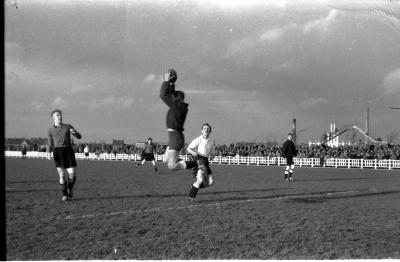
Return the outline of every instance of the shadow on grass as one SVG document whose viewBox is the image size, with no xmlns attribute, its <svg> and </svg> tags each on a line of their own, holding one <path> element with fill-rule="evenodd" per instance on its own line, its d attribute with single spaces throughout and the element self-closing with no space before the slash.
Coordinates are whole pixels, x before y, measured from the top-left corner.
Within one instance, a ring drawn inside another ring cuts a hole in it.
<svg viewBox="0 0 400 262">
<path fill-rule="evenodd" d="M 213 199 L 199 200 L 195 202 L 202 203 L 222 202 L 233 201 L 244 201 L 248 200 L 250 201 L 259 200 L 263 200 L 282 199 L 296 202 L 309 203 L 315 203 L 327 201 L 333 199 L 343 199 L 348 198 L 363 197 L 384 195 L 399 194 L 400 190 L 396 190 L 379 192 L 372 192 L 366 189 L 355 192 L 337 191 L 328 191 L 309 193 L 288 194 L 267 196 L 245 197 L 234 197 L 217 199 Z"/>
<path fill-rule="evenodd" d="M 294 188 L 272 188 L 268 189 L 248 190 L 217 191 L 219 192 L 202 192 L 201 196 L 217 196 L 216 198 L 208 199 L 196 199 L 196 203 L 213 203 L 218 202 L 241 201 L 267 200 L 280 199 L 305 203 L 315 203 L 322 202 L 334 199 L 340 199 L 360 197 L 364 197 L 384 195 L 399 194 L 400 190 L 396 190 L 379 192 L 375 192 L 368 189 L 364 189 L 356 191 L 326 191 L 305 193 L 285 194 L 279 194 L 264 196 L 244 195 L 248 193 L 256 193 L 271 192 L 275 191 L 292 189 Z M 152 194 L 139 195 L 106 196 L 82 198 L 75 198 L 74 201 L 102 200 L 131 199 L 160 198 L 181 197 L 187 197 L 187 193 L 183 194 L 173 194 L 151 195 Z M 220 195 L 229 194 L 231 193 L 244 194 L 240 196 L 224 197 L 220 197 Z"/>
<path fill-rule="evenodd" d="M 369 180 L 378 179 L 376 178 L 370 178 L 360 177 L 358 178 L 352 177 L 348 178 L 329 178 L 311 179 L 295 179 L 296 182 L 302 182 L 319 181 L 342 181 L 359 180 Z"/>
<path fill-rule="evenodd" d="M 374 192 L 361 192 L 351 195 L 326 195 L 316 196 L 293 198 L 289 198 L 288 200 L 296 202 L 307 203 L 317 203 L 335 199 L 343 199 L 361 197 L 378 196 L 382 195 L 386 195 L 399 194 L 400 190 L 390 190 L 392 191 Z"/>
<path fill-rule="evenodd" d="M 38 192 L 42 192 L 61 191 L 58 189 L 33 189 L 25 190 L 21 190 L 7 189 L 6 187 L 6 192 L 9 193 L 27 193 Z"/>
<path fill-rule="evenodd" d="M 45 192 L 60 192 L 60 190 L 59 188 L 47 189 L 25 189 L 27 190 L 20 189 L 6 188 L 8 187 L 5 188 L 7 193 L 28 193 Z M 80 191 L 83 190 L 90 190 L 88 189 L 79 189 Z"/>
<path fill-rule="evenodd" d="M 155 198 L 159 198 L 180 197 L 187 197 L 188 195 L 186 192 L 185 194 L 179 193 L 181 194 L 167 194 L 153 195 L 149 194 L 141 195 L 136 195 L 114 196 L 95 197 L 85 198 L 76 198 L 75 201 L 93 200 L 98 199 L 96 200 L 103 199 L 123 199 L 130 198 L 134 199 Z M 294 189 L 292 188 L 272 188 L 268 189 L 264 189 L 244 190 L 233 190 L 229 191 L 207 192 L 201 194 L 203 195 L 216 195 L 234 193 L 240 193 L 242 194 L 258 192 L 266 192 L 282 190 Z"/>
<path fill-rule="evenodd" d="M 41 180 L 31 181 L 33 180 L 27 181 L 6 181 L 6 184 L 28 184 L 41 183 L 39 184 L 44 183 L 57 183 L 58 179 L 53 179 L 55 180 Z"/>
</svg>

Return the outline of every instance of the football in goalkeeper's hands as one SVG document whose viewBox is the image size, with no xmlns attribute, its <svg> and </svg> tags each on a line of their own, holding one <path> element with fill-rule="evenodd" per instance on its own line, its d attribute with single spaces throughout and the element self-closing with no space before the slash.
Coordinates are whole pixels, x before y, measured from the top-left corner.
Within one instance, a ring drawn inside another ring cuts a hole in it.
<svg viewBox="0 0 400 262">
<path fill-rule="evenodd" d="M 170 69 L 167 70 L 170 72 L 169 82 L 172 82 L 173 83 L 177 81 L 177 73 L 175 69 L 170 68 Z"/>
</svg>

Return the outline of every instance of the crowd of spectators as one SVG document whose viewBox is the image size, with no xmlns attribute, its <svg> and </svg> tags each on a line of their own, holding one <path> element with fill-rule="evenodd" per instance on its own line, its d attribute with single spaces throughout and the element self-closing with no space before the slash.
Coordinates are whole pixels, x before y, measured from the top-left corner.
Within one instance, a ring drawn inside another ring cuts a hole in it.
<svg viewBox="0 0 400 262">
<path fill-rule="evenodd" d="M 400 145 L 392 145 L 388 144 L 376 145 L 347 145 L 335 147 L 330 147 L 323 145 L 315 145 L 301 144 L 297 146 L 298 152 L 298 158 L 322 158 L 363 159 L 385 159 L 400 160 Z M 251 156 L 274 157 L 281 157 L 281 147 L 277 145 L 255 144 L 248 145 L 236 145 L 238 144 L 222 145 L 216 146 L 217 155 L 226 156 Z"/>
<path fill-rule="evenodd" d="M 363 159 L 385 159 L 400 160 L 400 145 L 383 144 L 381 145 L 347 145 L 335 147 L 330 147 L 323 145 L 317 145 L 299 144 L 297 148 L 298 150 L 298 158 L 322 158 Z M 254 143 L 232 143 L 228 145 L 216 145 L 215 152 L 217 156 L 249 156 L 254 157 L 258 156 L 263 157 L 280 157 L 281 155 L 282 147 L 276 144 Z M 139 154 L 143 151 L 141 147 L 123 145 L 123 147 L 119 147 L 109 148 L 105 150 L 98 149 L 91 151 L 99 154 L 103 152 L 118 154 L 122 153 L 129 154 Z M 166 147 L 165 145 L 156 145 L 156 150 L 157 154 L 164 154 Z M 184 148 L 181 153 L 186 154 L 186 148 Z"/>
<path fill-rule="evenodd" d="M 385 159 L 400 160 L 400 145 L 383 144 L 379 145 L 347 145 L 335 147 L 317 146 L 311 146 L 305 145 L 299 146 L 299 153 L 298 157 L 314 158 L 315 157 L 333 158 L 352 159 Z"/>
<path fill-rule="evenodd" d="M 318 145 L 300 144 L 297 146 L 298 152 L 298 158 L 319 158 L 366 159 L 385 159 L 400 160 L 400 144 L 395 145 L 391 144 L 349 145 L 334 147 L 330 147 L 323 145 Z M 220 145 L 216 145 L 216 156 L 249 156 L 254 157 L 258 156 L 263 157 L 281 157 L 281 146 L 275 143 L 243 143 L 235 143 Z M 123 153 L 128 154 L 140 154 L 143 150 L 141 146 L 130 145 L 116 146 L 104 144 L 88 144 L 91 153 L 101 154 L 102 153 L 110 153 L 119 154 Z M 160 155 L 165 153 L 166 145 L 156 145 L 156 153 Z M 83 152 L 84 144 L 77 144 L 73 145 L 75 152 Z M 18 145 L 16 146 L 6 147 L 6 150 L 21 150 L 22 146 Z M 45 146 L 38 146 L 37 151 L 45 151 Z M 186 154 L 186 148 L 184 148 L 180 154 Z M 36 151 L 33 147 L 28 150 L 32 150 Z"/>
</svg>

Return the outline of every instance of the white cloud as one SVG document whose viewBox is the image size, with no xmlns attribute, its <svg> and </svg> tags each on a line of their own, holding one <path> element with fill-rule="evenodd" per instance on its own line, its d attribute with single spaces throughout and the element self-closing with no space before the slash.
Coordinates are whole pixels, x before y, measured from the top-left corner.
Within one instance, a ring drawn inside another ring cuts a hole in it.
<svg viewBox="0 0 400 262">
<path fill-rule="evenodd" d="M 63 109 L 68 107 L 68 103 L 67 102 L 64 98 L 60 97 L 56 97 L 51 104 L 52 107 L 55 108 Z"/>
<path fill-rule="evenodd" d="M 157 76 L 156 74 L 150 73 L 142 80 L 143 87 L 148 89 L 153 93 L 157 93 L 159 89 L 162 82 L 163 82 L 163 78 L 161 75 Z"/>
<path fill-rule="evenodd" d="M 99 99 L 101 100 L 96 99 L 89 104 L 89 108 L 94 109 L 105 107 L 109 107 L 113 105 L 114 105 L 116 100 L 114 96 L 111 96 L 104 99 Z"/>
<path fill-rule="evenodd" d="M 127 99 L 125 98 L 120 98 L 118 102 L 120 102 L 119 107 L 119 108 L 124 109 L 128 109 L 133 105 L 134 101 L 134 99 L 132 98 Z"/>
<path fill-rule="evenodd" d="M 34 77 L 37 69 L 36 68 L 32 69 L 27 67 L 21 63 L 19 58 L 14 57 L 10 56 L 9 57 L 7 53 L 4 65 L 5 67 L 5 83 L 7 88 L 11 87 L 16 88 L 20 88 L 22 87 L 21 83 L 29 82 L 31 84 Z M 32 71 L 34 70 L 35 72 Z"/>
<path fill-rule="evenodd" d="M 302 101 L 299 105 L 303 110 L 308 110 L 317 109 L 320 105 L 328 103 L 328 100 L 324 98 L 315 98 L 311 97 Z"/>
<path fill-rule="evenodd" d="M 277 52 L 283 52 L 287 47 L 287 43 L 282 41 L 286 36 L 295 34 L 301 27 L 295 22 L 290 22 L 278 27 L 271 28 L 266 30 L 265 29 L 252 36 L 247 35 L 243 38 L 232 42 L 228 46 L 225 58 L 239 57 L 241 62 L 244 63 L 250 64 L 253 58 L 257 58 L 261 55 L 265 55 L 265 53 L 277 53 L 272 50 L 277 50 Z"/>
<path fill-rule="evenodd" d="M 325 31 L 327 31 L 334 22 L 337 17 L 339 13 L 339 11 L 335 9 L 331 9 L 327 15 L 321 18 L 310 21 L 306 23 L 305 23 L 303 31 L 306 34 L 314 30 Z"/>
<path fill-rule="evenodd" d="M 383 81 L 383 90 L 385 94 L 390 94 L 388 95 L 395 94 L 400 94 L 400 68 L 399 68 L 385 76 L 384 80 Z"/>
<path fill-rule="evenodd" d="M 6 58 L 11 58 L 9 57 L 16 58 L 20 58 L 20 57 L 23 53 L 23 48 L 20 43 L 14 42 L 5 42 L 5 50 Z"/>
<path fill-rule="evenodd" d="M 149 74 L 143 79 L 143 83 L 146 84 L 151 84 L 155 82 L 156 80 L 156 75 L 152 73 L 150 74 Z"/>
<path fill-rule="evenodd" d="M 28 108 L 33 111 L 40 111 L 44 108 L 44 104 L 42 102 L 35 100 L 31 101 L 28 105 Z"/>
<path fill-rule="evenodd" d="M 187 94 L 194 95 L 215 95 L 223 92 L 223 91 L 216 88 L 214 90 L 198 89 L 185 89 L 185 93 Z"/>
<path fill-rule="evenodd" d="M 76 85 L 71 88 L 71 92 L 73 93 L 77 93 L 90 90 L 92 89 L 92 85 L 90 84 L 86 84 L 88 85 Z"/>
<path fill-rule="evenodd" d="M 265 32 L 258 36 L 248 37 L 243 38 L 239 40 L 233 42 L 229 45 L 225 58 L 228 58 L 248 53 L 249 50 L 253 50 L 259 46 L 265 44 L 265 42 L 278 41 L 282 36 L 285 26 L 284 27 L 271 29 Z"/>
<path fill-rule="evenodd" d="M 252 49 L 255 45 L 255 41 L 253 39 L 249 38 L 245 38 L 238 41 L 236 41 L 230 44 L 229 46 L 225 57 L 228 58 L 239 55 L 243 54 L 246 50 Z"/>
<path fill-rule="evenodd" d="M 279 40 L 281 38 L 283 31 L 281 28 L 274 28 L 264 33 L 260 36 L 260 40 L 265 41 L 270 41 Z"/>
<path fill-rule="evenodd" d="M 107 108 L 105 109 L 111 108 L 116 109 L 114 108 L 121 109 L 127 109 L 131 108 L 134 102 L 134 98 L 127 98 L 123 97 L 119 98 L 116 98 L 112 95 L 108 97 L 103 99 L 98 100 L 98 99 L 93 100 L 89 105 L 89 108 L 92 109 Z"/>
<path fill-rule="evenodd" d="M 295 66 L 296 65 L 294 60 L 289 60 L 284 62 L 278 66 L 276 68 L 277 71 L 284 71 L 286 72 L 294 68 Z"/>
<path fill-rule="evenodd" d="M 287 0 L 271 0 L 267 1 L 263 0 L 217 0 L 219 1 L 211 0 L 200 0 L 196 2 L 198 6 L 207 9 L 213 9 L 217 8 L 222 9 L 226 11 L 233 10 L 237 10 L 241 11 L 247 9 L 251 9 L 263 7 L 283 9 L 288 5 Z"/>
</svg>

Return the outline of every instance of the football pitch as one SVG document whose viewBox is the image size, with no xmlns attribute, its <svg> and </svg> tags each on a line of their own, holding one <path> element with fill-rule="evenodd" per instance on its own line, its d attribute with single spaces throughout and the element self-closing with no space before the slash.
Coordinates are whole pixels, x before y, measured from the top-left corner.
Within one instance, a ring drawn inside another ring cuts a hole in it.
<svg viewBox="0 0 400 262">
<path fill-rule="evenodd" d="M 266 166 L 211 165 L 215 182 L 212 187 L 200 190 L 195 201 L 190 203 L 187 198 L 187 184 L 194 182 L 190 171 L 169 172 L 164 164 L 159 163 L 159 173 L 154 173 L 150 162 L 139 168 L 134 167 L 135 162 L 121 161 L 78 161 L 77 178 L 73 200 L 62 203 L 57 173 L 52 160 L 6 158 L 6 204 L 7 260 L 22 260 L 157 259 L 342 259 L 365 259 L 400 258 L 400 171 L 321 168 L 295 168 L 294 182 L 285 182 L 283 178 L 284 167 Z"/>
</svg>

